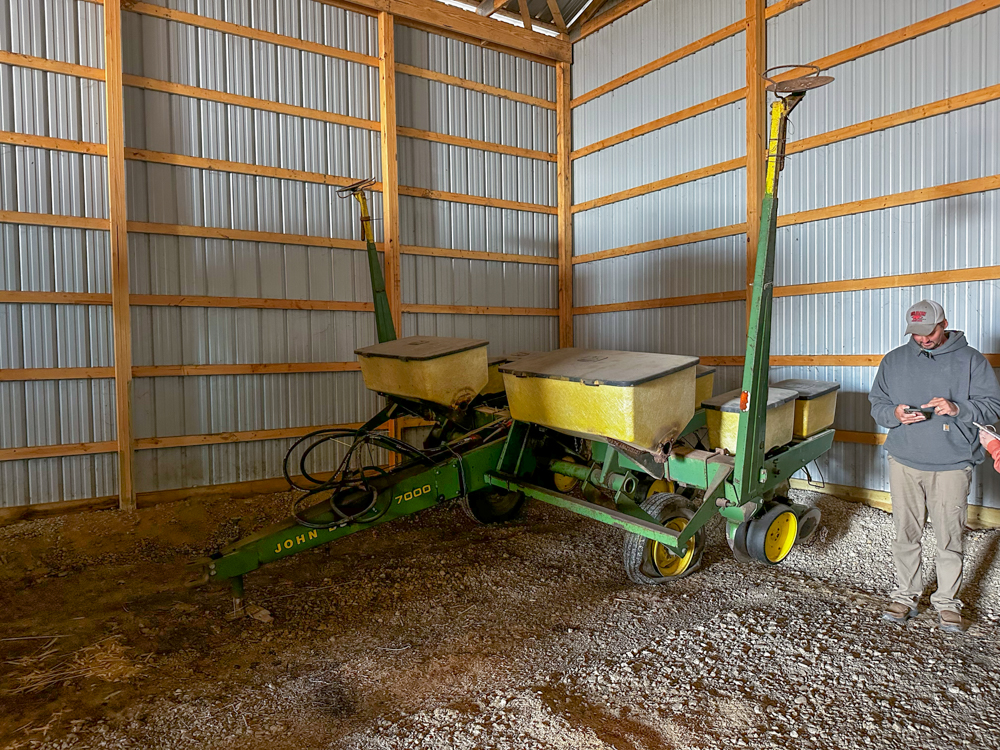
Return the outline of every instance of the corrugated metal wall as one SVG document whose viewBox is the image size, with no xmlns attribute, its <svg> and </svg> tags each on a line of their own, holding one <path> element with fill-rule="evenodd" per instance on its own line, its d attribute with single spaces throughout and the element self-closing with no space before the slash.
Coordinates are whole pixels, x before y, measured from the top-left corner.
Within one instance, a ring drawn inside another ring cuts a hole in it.
<svg viewBox="0 0 1000 750">
<path fill-rule="evenodd" d="M 19 382 L 0 382 L 0 447 L 109 441 L 114 438 L 114 383 L 105 379 Z M 2 304 L 0 310 L 0 368 L 107 367 L 113 363 L 110 307 L 42 304 Z M 8 224 L 0 224 L 0 288 L 13 291 L 110 292 L 109 248 L 107 232 Z M 45 213 L 100 218 L 108 217 L 105 158 L 101 157 L 0 144 L 0 210 Z M 0 64 L 0 130 L 81 141 L 105 141 L 104 83 Z M 58 0 L 10 0 L 0 11 L 0 50 L 94 67 L 103 67 L 103 9 L 97 5 Z M 52 499 L 91 498 L 115 493 L 116 459 L 112 454 L 0 462 L 0 506 Z"/>
<path fill-rule="evenodd" d="M 1000 193 L 987 192 L 781 228 L 777 240 L 776 286 L 920 273 L 997 265 Z M 994 101 L 793 155 L 782 177 L 781 214 L 1000 174 L 1000 106 Z M 812 93 L 792 118 L 789 138 L 793 141 L 1000 83 L 1000 10 L 993 10 L 831 69 L 836 83 Z M 1000 352 L 995 280 L 871 291 L 846 292 L 776 299 L 772 355 L 881 354 L 903 343 L 902 313 L 913 302 L 927 296 L 945 304 L 952 326 L 966 331 L 972 345 L 987 353 Z M 580 202 L 743 155 L 744 127 L 742 101 L 574 161 L 574 203 Z M 575 108 L 573 149 L 744 86 L 744 38 L 742 33 Z M 577 265 L 574 270 L 575 305 L 582 306 L 740 289 L 744 281 L 745 248 L 742 236 Z M 578 255 L 739 222 L 745 220 L 745 173 L 740 170 L 579 213 L 574 220 L 574 252 Z M 573 95 L 578 96 L 741 18 L 744 3 L 653 0 L 574 46 Z M 768 21 L 768 65 L 808 62 L 960 6 L 959 0 L 913 3 L 812 0 Z M 577 316 L 575 322 L 578 345 L 716 355 L 743 354 L 744 304 L 726 303 Z M 881 432 L 870 418 L 867 395 L 876 368 L 774 367 L 772 380 L 794 377 L 836 379 L 843 384 L 835 427 L 856 432 Z M 887 491 L 884 452 L 878 447 L 839 441 L 819 465 L 827 482 Z M 1000 508 L 1000 481 L 991 469 L 982 469 L 975 478 L 974 501 Z M 716 391 L 738 385 L 740 368 L 719 368 Z"/>
<path fill-rule="evenodd" d="M 574 203 L 580 203 L 745 155 L 745 109 L 743 100 L 573 160 Z M 745 284 L 745 238 L 731 236 L 575 265 L 573 271 L 574 303 L 577 307 L 731 291 Z M 746 170 L 736 170 L 575 214 L 573 224 L 575 256 L 741 223 L 745 220 Z M 742 33 L 573 108 L 573 150 L 743 87 L 745 81 Z M 737 0 L 711 0 L 707 2 L 669 2 L 653 0 L 575 45 L 572 81 L 574 98 L 743 18 L 744 3 Z M 728 303 L 582 315 L 574 318 L 575 343 L 579 346 L 714 356 L 739 356 L 745 347 L 745 303 Z M 737 385 L 740 368 L 719 367 L 716 374 L 716 391 Z"/>
<path fill-rule="evenodd" d="M 378 121 L 378 68 L 127 12 L 123 17 L 124 73 Z M 354 178 L 380 177 L 380 146 L 377 132 L 136 88 L 125 88 L 126 147 L 241 162 Z M 365 254 L 351 250 L 141 234 L 130 234 L 131 289 L 133 293 L 363 302 L 372 300 Z M 134 429 L 137 438 L 259 430 L 365 421 L 380 406 L 357 372 L 139 378 L 134 385 Z M 375 342 L 374 314 L 342 311 L 138 307 L 133 310 L 133 358 L 135 366 L 353 361 L 355 349 Z M 356 203 L 337 197 L 333 186 L 132 161 L 127 166 L 130 220 L 361 240 Z M 292 439 L 148 450 L 135 454 L 138 492 L 245 481 L 280 475 L 280 462 Z M 377 24 L 374 19 L 308 0 L 229 5 L 218 19 L 377 56 Z M 193 13 L 205 12 L 200 3 L 174 0 L 169 7 Z M 372 194 L 372 213 L 381 212 L 380 195 Z M 320 461 L 333 460 L 334 443 Z"/>
<path fill-rule="evenodd" d="M 398 75 L 397 80 L 398 126 L 552 153 L 556 150 L 555 111 L 411 75 Z M 556 202 L 556 165 L 551 162 L 404 137 L 398 140 L 399 185 L 553 206 Z M 557 307 L 558 278 L 556 266 L 403 255 L 401 262 L 402 298 L 403 304 L 548 308 Z M 539 213 L 400 196 L 401 244 L 501 253 L 555 257 L 557 249 L 556 216 Z M 552 67 L 401 25 L 396 30 L 397 62 L 551 101 L 555 100 L 555 71 Z M 420 313 L 403 315 L 403 334 L 475 337 L 489 340 L 491 356 L 525 350 L 546 350 L 558 347 L 558 318 L 543 316 L 506 316 Z"/>
<path fill-rule="evenodd" d="M 378 121 L 378 68 L 131 12 L 123 13 L 124 74 Z M 356 178 L 382 177 L 379 132 L 125 85 L 126 147 Z M 357 250 L 176 236 L 132 232 L 129 237 L 132 294 L 371 302 L 367 259 Z M 136 378 L 134 385 L 134 433 L 138 439 L 301 427 L 364 421 L 378 409 L 380 399 L 366 390 L 358 372 Z M 339 362 L 354 361 L 354 349 L 375 342 L 374 315 L 362 312 L 134 305 L 132 314 L 134 366 Z M 127 167 L 128 220 L 360 240 L 357 206 L 326 185 L 131 160 Z M 397 77 L 398 125 L 537 150 L 555 151 L 554 111 L 400 73 Z M 114 382 L 104 379 L 0 383 L 0 448 L 114 441 Z M 400 184 L 554 206 L 555 163 L 401 137 L 399 147 Z M 403 303 L 538 308 L 556 307 L 556 266 L 402 255 Z M 0 305 L 0 368 L 113 366 L 111 312 L 107 305 Z M 404 196 L 400 199 L 402 244 L 555 257 L 555 216 Z M 3 290 L 110 293 L 107 233 L 2 224 Z M 0 64 L 0 126 L 2 130 L 94 142 L 104 142 L 104 83 Z M 0 207 L 5 210 L 107 218 L 106 159 L 3 145 Z M 13 0 L 0 15 L 0 49 L 103 68 L 103 9 L 96 4 L 58 0 Z M 174 9 L 377 57 L 377 20 L 310 0 L 222 4 L 167 0 Z M 136 486 L 142 492 L 277 477 L 289 439 L 136 451 Z M 397 60 L 412 65 L 553 101 L 554 68 L 427 33 L 396 27 Z M 116 458 L 102 455 L 0 462 L 0 506 L 89 498 L 117 494 Z M 556 317 L 406 313 L 402 331 L 488 338 L 493 353 L 556 347 Z M 377 241 L 382 241 L 381 194 L 369 196 Z M 339 450 L 333 444 L 319 459 L 330 464 Z"/>
</svg>

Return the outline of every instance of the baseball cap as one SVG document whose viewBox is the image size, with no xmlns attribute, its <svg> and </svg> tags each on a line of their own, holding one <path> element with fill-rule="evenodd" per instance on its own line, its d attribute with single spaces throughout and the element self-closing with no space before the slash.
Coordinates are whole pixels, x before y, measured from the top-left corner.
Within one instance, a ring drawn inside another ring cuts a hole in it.
<svg viewBox="0 0 1000 750">
<path fill-rule="evenodd" d="M 929 335 L 937 325 L 945 321 L 945 313 L 943 307 L 937 302 L 930 300 L 921 300 L 910 307 L 906 313 L 907 326 L 905 331 L 906 335 L 915 334 L 923 336 Z"/>
</svg>

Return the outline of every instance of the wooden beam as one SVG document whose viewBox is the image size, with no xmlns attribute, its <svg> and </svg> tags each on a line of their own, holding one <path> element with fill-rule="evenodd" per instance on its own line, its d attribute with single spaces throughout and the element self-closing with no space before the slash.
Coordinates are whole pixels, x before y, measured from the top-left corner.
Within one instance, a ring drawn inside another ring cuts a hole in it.
<svg viewBox="0 0 1000 750">
<path fill-rule="evenodd" d="M 8 448 L 0 449 L 0 462 L 18 460 L 24 460 L 115 453 L 118 447 L 117 441 L 106 441 L 102 442 L 96 442 Z"/>
<path fill-rule="evenodd" d="M 588 20 L 579 26 L 579 34 L 573 39 L 574 43 L 578 42 L 622 17 L 628 13 L 646 4 L 650 0 L 623 0 L 604 13 L 594 18 Z"/>
<path fill-rule="evenodd" d="M 108 227 L 108 220 L 103 218 L 80 217 L 64 215 L 35 213 L 15 211 L 0 211 L 0 223 L 9 223 L 62 228 L 107 231 Z"/>
<path fill-rule="evenodd" d="M 125 157 L 129 160 L 238 174 L 306 182 L 337 187 L 342 187 L 358 182 L 354 177 L 345 177 L 305 171 L 223 160 L 138 149 L 125 148 Z M 372 190 L 381 190 L 381 183 L 374 183 Z"/>
<path fill-rule="evenodd" d="M 396 62 L 396 74 L 404 74 L 470 90 L 519 102 L 555 111 L 556 103 L 541 98 L 523 94 L 507 89 L 476 82 L 410 65 Z"/>
<path fill-rule="evenodd" d="M 574 214 L 651 193 L 743 168 L 746 163 L 746 158 L 737 158 L 723 162 L 632 188 L 574 205 L 571 210 Z"/>
<path fill-rule="evenodd" d="M 496 199 L 422 188 L 400 186 L 398 191 L 400 195 L 411 197 L 448 201 L 480 206 L 554 215 L 558 212 L 557 207 L 508 200 Z"/>
<path fill-rule="evenodd" d="M 572 122 L 570 106 L 571 86 L 571 66 L 567 63 L 558 63 L 556 67 L 556 87 L 558 104 L 557 115 L 557 205 L 558 211 L 557 232 L 558 281 L 559 329 L 559 347 L 572 347 L 574 339 L 573 326 L 573 289 L 572 162 L 570 157 L 572 144 L 571 133 Z"/>
<path fill-rule="evenodd" d="M 558 317 L 560 311 L 556 308 L 499 307 L 432 304 L 402 304 L 402 312 L 408 314 L 458 314 L 516 316 L 547 316 Z"/>
<path fill-rule="evenodd" d="M 810 63 L 824 71 L 846 63 L 919 37 L 981 14 L 1000 6 L 1000 0 L 973 0 L 962 5 L 892 32 L 821 58 Z M 810 72 L 810 68 L 795 68 L 782 73 L 775 80 L 786 80 Z"/>
<path fill-rule="evenodd" d="M 497 11 L 504 7 L 509 0 L 482 0 L 477 7 L 476 12 L 479 15 L 485 17 L 490 17 Z"/>
<path fill-rule="evenodd" d="M 924 273 L 853 279 L 774 287 L 773 297 L 793 297 L 894 288 L 1000 280 L 1000 266 L 995 266 L 935 271 L 931 277 Z M 744 294 L 740 289 L 717 293 L 655 299 L 573 308 L 576 315 L 662 308 L 696 304 L 711 304 L 739 299 Z M 860 366 L 867 363 L 873 355 L 859 355 L 866 359 L 849 360 L 843 355 L 831 355 L 836 361 L 825 362 L 821 357 L 813 357 L 808 362 L 800 358 L 793 364 L 835 365 Z M 788 364 L 780 356 L 772 355 L 771 365 Z"/>
<path fill-rule="evenodd" d="M 360 370 L 357 362 L 312 362 L 306 363 L 274 363 L 132 366 L 132 378 L 138 378 L 280 374 L 351 372 Z M 25 382 L 86 379 L 111 379 L 116 375 L 113 367 L 58 368 L 22 368 L 0 369 L 0 382 Z"/>
<path fill-rule="evenodd" d="M 108 306 L 112 304 L 112 295 L 107 293 L 60 292 L 42 291 L 12 291 L 0 290 L 0 304 L 62 304 L 85 305 L 103 305 Z"/>
<path fill-rule="evenodd" d="M 105 73 L 104 69 L 53 60 L 0 50 L 0 64 L 4 64 L 32 69 L 45 72 L 77 77 L 97 81 L 105 81 Z"/>
<path fill-rule="evenodd" d="M 586 254 L 574 256 L 572 262 L 576 264 L 597 261 L 672 247 L 695 243 L 723 237 L 742 235 L 746 233 L 746 223 L 741 223 L 733 225 L 690 233 Z"/>
<path fill-rule="evenodd" d="M 487 262 L 485 261 L 524 263 L 542 265 L 558 265 L 558 259 L 553 257 L 530 255 L 520 255 L 513 253 L 480 251 L 476 250 L 453 249 L 413 246 L 400 246 L 400 254 L 468 260 Z"/>
<path fill-rule="evenodd" d="M 118 460 L 119 508 L 130 512 L 136 509 L 134 474 L 132 415 L 133 392 L 132 373 L 132 342 L 129 279 L 129 257 L 124 142 L 121 6 L 115 1 L 104 4 L 106 83 L 106 126 L 111 284 L 114 355 L 117 450 Z"/>
<path fill-rule="evenodd" d="M 205 227 L 148 222 L 129 221 L 128 231 L 136 233 L 198 238 L 294 245 L 340 249 L 365 250 L 365 245 L 362 241 L 337 238 L 331 238 L 309 235 L 300 235 L 252 230 L 245 230 L 216 227 Z"/>
<path fill-rule="evenodd" d="M 436 33 L 457 34 L 486 42 L 480 45 L 496 48 L 516 55 L 528 54 L 545 59 L 549 64 L 560 61 L 571 62 L 572 50 L 568 40 L 550 37 L 504 23 L 431 0 L 325 0 L 318 1 L 374 15 L 383 11 L 393 14 L 397 23 L 409 26 L 419 25 L 429 27 Z"/>
<path fill-rule="evenodd" d="M 523 26 L 523 28 L 529 31 L 533 29 L 532 20 L 526 0 L 517 0 L 520 15 Z"/>
<path fill-rule="evenodd" d="M 845 280 L 774 287 L 774 297 L 788 297 L 894 288 L 899 288 L 956 283 L 963 283 L 993 280 L 1000 280 L 1000 266 L 992 266 L 962 269 L 947 269 L 924 273 L 849 279 Z"/>
<path fill-rule="evenodd" d="M 222 92 L 211 89 L 180 84 L 150 78 L 131 75 L 125 75 L 122 80 L 125 86 L 220 103 L 279 114 L 293 116 L 378 132 L 380 126 L 378 122 L 295 105 L 290 105 L 278 102 Z"/>
<path fill-rule="evenodd" d="M 115 368 L 107 367 L 82 367 L 80 368 L 22 368 L 0 369 L 0 382 L 42 381 L 59 380 L 94 379 L 110 379 L 115 377 Z"/>
<path fill-rule="evenodd" d="M 229 308 L 236 309 L 322 310 L 329 311 L 374 312 L 374 305 L 369 302 L 358 302 L 265 298 L 200 296 L 196 295 L 144 295 L 132 294 L 131 299 L 132 306 Z"/>
<path fill-rule="evenodd" d="M 1000 98 L 1000 83 L 923 105 L 813 136 L 789 143 L 786 149 L 786 154 L 793 154 L 866 135 L 988 102 Z"/>
<path fill-rule="evenodd" d="M 386 12 L 380 12 L 378 18 L 379 60 L 380 141 L 382 178 L 383 184 L 382 194 L 383 234 L 383 259 L 387 297 L 394 328 L 398 336 L 402 335 L 400 256 L 399 193 L 398 172 L 395 67 L 394 18 Z"/>
<path fill-rule="evenodd" d="M 780 215 L 777 222 L 779 227 L 795 225 L 885 209 L 1000 189 L 1000 174 L 985 177 L 878 197 L 788 214 Z"/>
<path fill-rule="evenodd" d="M 746 22 L 744 18 L 723 28 L 640 67 L 607 83 L 597 87 L 571 100 L 571 106 L 575 108 L 614 90 L 637 80 L 655 71 L 672 64 L 735 35 L 745 30 Z"/>
<path fill-rule="evenodd" d="M 137 449 L 146 450 L 240 443 L 298 438 L 321 429 L 356 429 L 362 425 L 359 423 L 351 425 L 311 426 L 263 430 L 257 430 L 208 434 L 142 438 L 137 441 Z"/>
<path fill-rule="evenodd" d="M 359 362 L 349 362 L 270 363 L 234 364 L 170 365 L 141 366 L 133 367 L 133 377 L 138 378 L 211 376 L 256 375 L 319 373 L 346 372 L 355 372 L 360 370 Z"/>
<path fill-rule="evenodd" d="M 559 32 L 565 34 L 569 32 L 559 7 L 557 0 L 546 0 L 548 8 L 552 17 L 553 23 L 559 31 Z"/>
<path fill-rule="evenodd" d="M 591 0 L 584 10 L 573 23 L 571 28 L 580 28 L 594 17 L 600 9 L 606 5 L 608 0 Z"/>
<path fill-rule="evenodd" d="M 211 30 L 226 34 L 295 49 L 306 52 L 335 58 L 372 67 L 378 67 L 377 58 L 343 49 L 301 39 L 218 20 L 204 16 L 188 13 L 144 2 L 135 2 L 127 5 L 124 10 Z"/>
<path fill-rule="evenodd" d="M 666 116 L 598 141 L 576 150 L 572 154 L 572 159 L 578 159 L 610 147 L 683 121 L 737 102 L 744 99 L 745 89 L 739 89 L 673 113 Z"/>
<path fill-rule="evenodd" d="M 691 295 L 631 302 L 614 303 L 573 308 L 573 315 L 584 315 L 663 308 L 737 301 L 745 299 L 745 293 L 741 290 Z"/>
<path fill-rule="evenodd" d="M 4 131 L 0 131 L 0 143 L 9 145 L 52 150 L 98 156 L 107 156 L 107 149 L 104 144 L 55 138 Z"/>
<path fill-rule="evenodd" d="M 400 137 L 412 138 L 492 152 L 552 162 L 556 161 L 556 155 L 547 152 L 504 145 L 491 142 L 405 127 L 398 127 L 397 132 Z"/>
<path fill-rule="evenodd" d="M 747 327 L 749 325 L 759 237 L 761 225 L 761 208 L 765 190 L 765 158 L 768 146 L 767 107 L 767 94 L 762 76 L 766 69 L 766 0 L 746 0 L 745 59 L 746 100 L 745 113 L 746 214 L 747 218 L 745 266 L 746 286 L 745 291 Z"/>
<path fill-rule="evenodd" d="M 806 138 L 787 144 L 786 153 L 793 154 L 867 135 L 901 125 L 944 114 L 998 99 L 1000 99 L 1000 84 L 987 87 L 920 106 Z M 575 213 L 631 198 L 740 168 L 744 165 L 745 159 L 734 159 L 687 173 L 633 188 L 579 204 L 572 207 Z"/>
</svg>

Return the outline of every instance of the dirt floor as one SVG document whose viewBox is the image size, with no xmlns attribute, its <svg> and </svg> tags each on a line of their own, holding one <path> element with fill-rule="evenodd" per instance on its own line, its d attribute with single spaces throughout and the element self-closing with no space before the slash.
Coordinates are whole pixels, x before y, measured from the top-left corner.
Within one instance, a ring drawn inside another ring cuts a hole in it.
<svg viewBox="0 0 1000 750">
<path fill-rule="evenodd" d="M 1000 564 L 996 559 L 1000 532 L 969 532 L 965 598 L 974 624 L 966 635 L 944 635 L 927 609 L 905 629 L 879 620 L 891 582 L 889 517 L 879 511 L 825 497 L 798 494 L 824 508 L 824 524 L 812 541 L 777 568 L 733 561 L 718 524 L 711 528 L 702 571 L 666 587 L 637 587 L 626 580 L 621 563 L 622 532 L 541 504 L 530 504 L 518 521 L 491 527 L 476 526 L 456 505 L 442 507 L 280 562 L 247 576 L 247 596 L 270 611 L 274 622 L 225 620 L 232 601 L 225 587 L 185 590 L 189 560 L 286 515 L 288 496 L 189 501 L 126 514 L 103 512 L 24 522 L 0 531 L 0 748 L 449 748 L 645 750 L 656 748 L 1000 748 Z"/>
</svg>

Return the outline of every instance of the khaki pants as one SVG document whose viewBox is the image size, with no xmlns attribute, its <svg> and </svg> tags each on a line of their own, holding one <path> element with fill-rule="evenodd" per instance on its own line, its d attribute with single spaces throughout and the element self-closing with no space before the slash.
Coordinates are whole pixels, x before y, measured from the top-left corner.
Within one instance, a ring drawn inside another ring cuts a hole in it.
<svg viewBox="0 0 1000 750">
<path fill-rule="evenodd" d="M 963 536 L 967 512 L 967 500 L 972 472 L 971 468 L 937 472 L 916 470 L 897 462 L 890 455 L 889 459 L 892 512 L 896 534 L 892 549 L 897 578 L 897 587 L 891 595 L 893 601 L 914 607 L 923 590 L 921 571 L 921 537 L 928 515 L 931 520 L 937 542 L 937 589 L 931 597 L 931 603 L 937 611 L 947 610 L 960 611 L 962 605 L 957 596 L 962 583 L 963 567 Z"/>
</svg>

